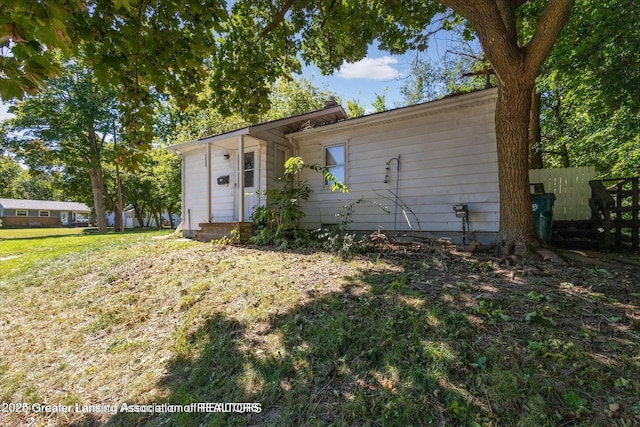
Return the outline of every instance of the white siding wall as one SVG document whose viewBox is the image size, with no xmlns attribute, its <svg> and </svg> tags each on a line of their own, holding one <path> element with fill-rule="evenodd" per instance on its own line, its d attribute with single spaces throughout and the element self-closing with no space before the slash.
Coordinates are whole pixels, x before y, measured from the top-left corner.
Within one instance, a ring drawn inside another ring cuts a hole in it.
<svg viewBox="0 0 640 427">
<path fill-rule="evenodd" d="M 336 215 L 344 205 L 362 198 L 387 206 L 390 215 L 369 204 L 357 206 L 350 228 L 354 230 L 374 230 L 378 228 L 391 232 L 394 226 L 394 194 L 396 186 L 396 162 L 391 162 L 388 183 L 384 183 L 386 162 L 400 154 L 399 198 L 417 217 L 417 221 L 409 210 L 405 210 L 412 228 L 405 219 L 402 208 L 398 209 L 396 228 L 399 231 L 420 230 L 440 235 L 451 232 L 452 236 L 461 231 L 461 221 L 454 215 L 452 204 L 468 203 L 470 214 L 469 221 L 471 231 L 495 233 L 498 229 L 499 211 L 499 197 L 494 119 L 495 97 L 489 96 L 485 103 L 475 99 L 473 104 L 417 117 L 396 120 L 383 124 L 371 124 L 343 129 L 338 126 L 332 131 L 295 135 L 299 148 L 299 155 L 308 163 L 323 164 L 323 146 L 347 141 L 347 176 L 348 194 L 332 192 L 324 187 L 321 174 L 305 171 L 304 177 L 314 188 L 311 198 L 304 205 L 307 216 L 303 219 L 303 226 L 313 228 L 338 222 Z"/>
<path fill-rule="evenodd" d="M 207 182 L 206 155 L 206 147 L 199 147 L 183 154 L 184 167 L 185 171 L 184 176 L 185 183 L 184 187 L 183 198 L 184 225 L 185 235 L 192 235 L 195 231 L 199 230 L 199 224 L 203 222 L 207 222 L 207 200 L 206 196 Z"/>
</svg>

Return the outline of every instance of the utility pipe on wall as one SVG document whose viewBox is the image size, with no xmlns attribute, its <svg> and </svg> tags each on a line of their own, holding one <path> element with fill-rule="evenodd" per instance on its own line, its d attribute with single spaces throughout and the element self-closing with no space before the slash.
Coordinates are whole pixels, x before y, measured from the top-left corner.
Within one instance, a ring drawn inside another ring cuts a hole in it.
<svg viewBox="0 0 640 427">
<path fill-rule="evenodd" d="M 244 188 L 245 184 L 244 179 L 244 135 L 240 135 L 238 143 L 238 153 L 239 151 L 238 160 L 239 173 L 238 186 L 239 202 L 238 204 L 239 208 L 238 217 L 240 222 L 244 222 L 244 209 L 245 205 L 244 194 Z"/>
<path fill-rule="evenodd" d="M 212 174 L 211 155 L 211 143 L 207 143 L 207 147 L 205 157 L 205 166 L 207 170 L 207 185 L 206 183 L 207 191 L 207 198 L 206 196 L 207 204 L 207 222 L 212 223 L 212 199 L 211 194 L 212 190 L 211 179 Z"/>
<path fill-rule="evenodd" d="M 400 153 L 397 157 L 393 157 L 388 161 L 386 163 L 387 178 L 386 176 L 385 183 L 389 182 L 388 181 L 388 175 L 390 168 L 391 162 L 395 160 L 397 163 L 396 181 L 395 202 L 394 218 L 394 222 L 393 231 L 395 237 L 396 235 L 397 221 L 398 201 L 399 183 L 400 161 Z"/>
</svg>

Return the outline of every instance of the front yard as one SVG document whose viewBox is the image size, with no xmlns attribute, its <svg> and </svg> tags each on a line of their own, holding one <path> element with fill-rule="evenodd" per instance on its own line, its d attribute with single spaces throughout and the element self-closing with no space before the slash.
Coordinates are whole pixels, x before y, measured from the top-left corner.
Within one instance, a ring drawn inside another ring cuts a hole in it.
<svg viewBox="0 0 640 427">
<path fill-rule="evenodd" d="M 151 240 L 163 232 L 102 236 L 86 235 L 0 240 L 0 425 L 316 425 L 632 425 L 640 423 L 640 264 L 637 257 L 564 266 L 503 260 L 484 254 L 470 254 L 437 244 L 391 248 L 346 260 L 324 252 L 298 251 L 281 252 L 264 248 L 216 245 L 180 240 Z M 173 404 L 257 402 L 246 414 L 231 406 L 202 406 L 192 413 L 176 413 Z"/>
</svg>

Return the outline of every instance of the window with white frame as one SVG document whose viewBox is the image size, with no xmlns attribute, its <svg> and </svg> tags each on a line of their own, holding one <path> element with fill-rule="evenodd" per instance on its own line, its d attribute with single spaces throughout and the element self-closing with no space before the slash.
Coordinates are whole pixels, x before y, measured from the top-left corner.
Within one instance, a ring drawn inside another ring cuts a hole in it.
<svg viewBox="0 0 640 427">
<path fill-rule="evenodd" d="M 337 180 L 344 184 L 346 176 L 346 143 L 324 146 L 324 165 L 333 175 Z M 325 178 L 325 185 L 329 184 Z"/>
<path fill-rule="evenodd" d="M 28 211 L 26 210 L 16 210 L 16 216 L 19 216 L 24 217 L 28 216 Z"/>
<path fill-rule="evenodd" d="M 39 217 L 50 217 L 50 211 L 46 210 L 43 210 L 39 211 Z"/>
</svg>

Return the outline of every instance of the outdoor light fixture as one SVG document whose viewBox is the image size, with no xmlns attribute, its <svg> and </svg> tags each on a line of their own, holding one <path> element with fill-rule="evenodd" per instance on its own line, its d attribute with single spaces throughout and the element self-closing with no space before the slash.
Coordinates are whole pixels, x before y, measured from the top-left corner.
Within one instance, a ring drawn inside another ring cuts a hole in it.
<svg viewBox="0 0 640 427">
<path fill-rule="evenodd" d="M 456 204 L 458 205 L 453 205 L 453 209 L 457 218 L 467 218 L 468 216 L 468 205 L 464 204 Z"/>
<path fill-rule="evenodd" d="M 230 156 L 229 154 L 224 154 L 224 160 L 229 160 Z"/>
</svg>

